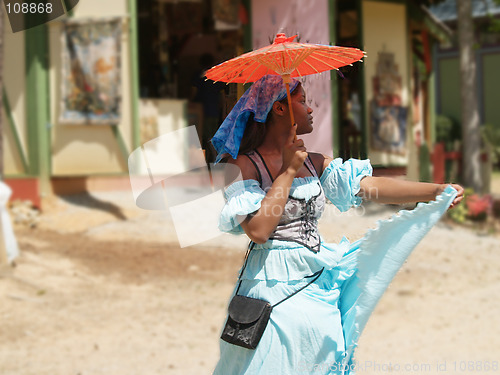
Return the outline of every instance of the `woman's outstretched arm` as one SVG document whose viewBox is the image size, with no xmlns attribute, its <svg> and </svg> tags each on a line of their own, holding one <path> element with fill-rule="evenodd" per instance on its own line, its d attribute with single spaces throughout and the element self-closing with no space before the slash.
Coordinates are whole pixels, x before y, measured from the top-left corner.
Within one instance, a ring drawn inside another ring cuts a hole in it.
<svg viewBox="0 0 500 375">
<path fill-rule="evenodd" d="M 361 189 L 357 195 L 365 199 L 380 203 L 391 204 L 422 202 L 433 200 L 445 189 L 448 184 L 440 184 L 416 182 L 408 181 L 394 178 L 365 176 L 361 181 L 360 185 Z M 330 157 L 320 154 L 311 154 L 314 164 L 322 167 L 322 172 L 328 166 L 333 159 Z M 464 190 L 460 185 L 454 184 L 450 184 L 457 190 L 458 194 L 450 208 L 454 207 L 462 201 Z"/>
<path fill-rule="evenodd" d="M 416 202 L 424 202 L 434 200 L 449 184 L 440 184 L 416 182 L 384 177 L 377 177 L 367 176 L 362 179 L 360 185 L 361 189 L 358 195 L 365 199 L 380 203 L 393 204 Z M 450 208 L 460 203 L 463 198 L 464 189 L 460 185 L 452 184 L 458 193 Z"/>
</svg>

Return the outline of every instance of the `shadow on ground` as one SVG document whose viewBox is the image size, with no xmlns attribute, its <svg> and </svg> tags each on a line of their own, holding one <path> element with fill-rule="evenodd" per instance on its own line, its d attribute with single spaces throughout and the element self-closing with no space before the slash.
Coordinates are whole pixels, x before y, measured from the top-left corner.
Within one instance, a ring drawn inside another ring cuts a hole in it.
<svg viewBox="0 0 500 375">
<path fill-rule="evenodd" d="M 99 199 L 87 192 L 77 194 L 67 195 L 58 196 L 63 200 L 71 204 L 89 208 L 100 210 L 111 214 L 120 220 L 127 220 L 126 216 L 123 212 L 121 207 L 113 203 Z"/>
</svg>

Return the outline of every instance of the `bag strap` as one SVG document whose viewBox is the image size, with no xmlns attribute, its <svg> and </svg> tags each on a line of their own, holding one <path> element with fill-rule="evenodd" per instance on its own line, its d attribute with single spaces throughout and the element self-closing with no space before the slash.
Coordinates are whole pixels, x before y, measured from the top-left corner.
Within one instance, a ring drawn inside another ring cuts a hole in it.
<svg viewBox="0 0 500 375">
<path fill-rule="evenodd" d="M 238 287 L 235 293 L 235 295 L 237 295 L 240 288 L 242 282 L 241 278 L 246 267 L 248 259 L 250 252 L 253 248 L 255 246 L 255 242 L 251 241 L 250 242 L 248 246 L 244 261 L 244 264 L 241 270 L 239 277 L 238 276 L 239 282 Z"/>
<path fill-rule="evenodd" d="M 285 298 L 271 306 L 273 307 L 273 308 L 292 297 L 310 285 L 318 279 L 321 275 L 324 269 L 323 267 L 320 271 L 318 271 L 312 275 L 308 276 L 305 277 L 307 278 L 314 277 L 314 279 L 312 280 L 304 286 L 300 288 Z"/>
<path fill-rule="evenodd" d="M 273 308 L 292 297 L 313 283 L 319 278 L 324 270 L 324 267 L 322 269 L 309 276 L 304 277 L 307 278 L 313 278 L 311 281 L 280 301 L 271 306 Z M 239 282 L 235 295 L 237 295 L 241 286 L 242 280 L 241 278 L 246 267 L 249 255 L 251 251 L 255 246 L 255 242 L 250 241 L 245 257 L 244 264 L 238 278 Z"/>
</svg>

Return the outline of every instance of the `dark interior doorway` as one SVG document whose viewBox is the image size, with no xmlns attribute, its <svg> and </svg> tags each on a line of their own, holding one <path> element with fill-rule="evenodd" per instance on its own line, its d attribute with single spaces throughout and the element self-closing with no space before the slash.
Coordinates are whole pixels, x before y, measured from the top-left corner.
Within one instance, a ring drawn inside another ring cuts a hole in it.
<svg viewBox="0 0 500 375">
<path fill-rule="evenodd" d="M 352 66 L 348 66 L 341 68 L 343 77 L 338 79 L 338 104 L 339 114 L 338 118 L 340 122 L 339 133 L 335 135 L 340 138 L 339 147 L 339 156 L 345 160 L 351 158 L 365 158 L 363 145 L 364 133 L 363 109 L 362 80 L 363 76 L 361 63 L 357 63 Z M 361 48 L 360 41 L 359 12 L 356 1 L 348 0 L 340 0 L 336 2 L 337 6 L 337 29 L 336 31 L 337 39 L 335 44 L 339 46 Z"/>
<path fill-rule="evenodd" d="M 225 60 L 236 56 L 241 49 L 243 37 L 242 30 L 238 17 L 239 9 L 230 7 L 220 8 L 217 1 L 193 0 L 137 0 L 138 20 L 139 82 L 141 99 L 183 99 L 188 101 L 187 109 L 188 123 L 197 127 L 202 147 L 206 152 L 207 161 L 211 161 L 215 158 L 209 141 L 227 113 L 230 103 L 235 101 L 236 85 L 214 84 L 210 81 L 206 82 L 203 74 L 205 70 Z"/>
</svg>

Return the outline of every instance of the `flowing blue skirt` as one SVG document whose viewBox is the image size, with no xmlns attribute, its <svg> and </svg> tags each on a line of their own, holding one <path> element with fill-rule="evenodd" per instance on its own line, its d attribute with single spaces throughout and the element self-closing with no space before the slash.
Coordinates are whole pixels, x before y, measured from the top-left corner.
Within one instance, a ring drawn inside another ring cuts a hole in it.
<svg viewBox="0 0 500 375">
<path fill-rule="evenodd" d="M 322 268 L 326 269 L 317 280 L 306 288 L 273 309 L 269 323 L 256 350 L 245 349 L 220 340 L 220 359 L 214 371 L 214 375 L 226 375 L 331 374 L 352 374 L 355 370 L 355 363 L 352 356 L 360 335 L 371 313 L 390 282 L 416 245 L 435 224 L 453 201 L 457 192 L 449 186 L 436 200 L 426 204 L 420 203 L 413 211 L 402 211 L 387 220 L 379 222 L 377 228 L 369 231 L 362 239 L 351 244 L 344 240 L 339 244 L 322 243 L 320 252 L 315 254 L 304 248 L 300 249 L 293 245 L 288 251 L 285 244 L 271 244 L 252 251 L 253 255 L 242 278 L 242 284 L 238 294 L 266 300 L 273 304 L 280 301 L 308 282 L 308 278 L 286 277 L 273 277 L 273 269 L 266 270 L 262 265 L 269 257 L 277 264 L 282 258 L 286 262 L 296 261 L 299 266 L 288 264 L 288 275 L 294 275 L 306 263 L 318 268 L 305 271 L 302 275 L 307 276 Z M 316 257 L 311 262 L 309 257 Z"/>
</svg>

